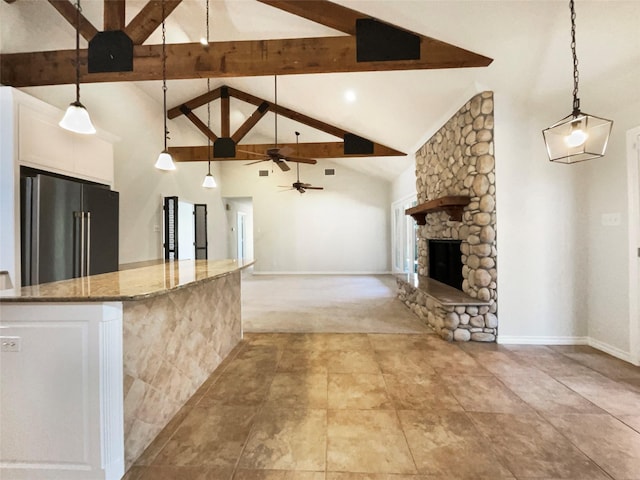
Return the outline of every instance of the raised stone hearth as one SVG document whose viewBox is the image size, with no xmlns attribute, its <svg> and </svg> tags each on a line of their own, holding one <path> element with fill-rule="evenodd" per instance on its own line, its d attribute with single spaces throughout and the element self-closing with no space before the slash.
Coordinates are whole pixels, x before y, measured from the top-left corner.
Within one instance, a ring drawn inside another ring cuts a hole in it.
<svg viewBox="0 0 640 480">
<path fill-rule="evenodd" d="M 464 208 L 461 220 L 451 217 L 446 211 L 432 211 L 424 216 L 424 225 L 418 229 L 418 276 L 429 277 L 429 257 L 428 239 L 461 240 L 460 251 L 462 267 L 462 293 L 467 300 L 459 304 L 444 303 L 431 293 L 423 291 L 420 282 L 407 282 L 399 279 L 399 297 L 445 339 L 485 341 L 495 341 L 497 333 L 497 269 L 495 180 L 493 92 L 484 92 L 472 97 L 416 154 L 416 186 L 418 197 L 418 207 L 444 197 L 469 196 L 471 201 Z"/>
</svg>

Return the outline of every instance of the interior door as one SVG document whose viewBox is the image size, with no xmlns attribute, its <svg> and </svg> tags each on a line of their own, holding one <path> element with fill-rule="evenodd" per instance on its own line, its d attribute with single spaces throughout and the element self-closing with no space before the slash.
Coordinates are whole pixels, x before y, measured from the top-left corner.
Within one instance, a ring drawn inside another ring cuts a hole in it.
<svg viewBox="0 0 640 480">
<path fill-rule="evenodd" d="M 246 258 L 246 214 L 243 212 L 238 212 L 237 215 L 237 258 L 242 259 Z"/>
<path fill-rule="evenodd" d="M 208 259 L 207 221 L 207 204 L 194 204 L 194 220 L 195 242 L 194 241 L 195 249 L 195 259 Z"/>
</svg>

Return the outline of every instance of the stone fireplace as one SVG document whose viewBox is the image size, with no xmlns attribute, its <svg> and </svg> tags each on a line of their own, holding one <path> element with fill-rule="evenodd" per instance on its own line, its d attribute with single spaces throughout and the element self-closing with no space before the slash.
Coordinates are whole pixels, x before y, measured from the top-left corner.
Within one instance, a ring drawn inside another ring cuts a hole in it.
<svg viewBox="0 0 640 480">
<path fill-rule="evenodd" d="M 495 341 L 497 333 L 497 265 L 493 93 L 488 91 L 472 97 L 416 154 L 416 187 L 419 205 L 409 211 L 418 221 L 418 274 L 412 281 L 399 280 L 399 297 L 421 318 L 434 328 L 443 338 L 456 340 Z M 435 253 L 448 248 L 449 259 L 432 262 L 430 258 Z M 448 272 L 456 280 L 440 283 L 442 271 Z M 414 215 L 411 211 L 420 211 L 420 215 Z M 450 270 L 459 269 L 458 275 Z M 434 245 L 447 246 L 439 249 Z"/>
</svg>

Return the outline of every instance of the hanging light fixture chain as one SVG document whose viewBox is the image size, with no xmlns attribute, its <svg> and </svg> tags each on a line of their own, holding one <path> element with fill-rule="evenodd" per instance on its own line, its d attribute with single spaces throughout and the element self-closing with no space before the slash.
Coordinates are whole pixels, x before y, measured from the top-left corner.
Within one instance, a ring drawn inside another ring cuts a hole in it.
<svg viewBox="0 0 640 480">
<path fill-rule="evenodd" d="M 81 9 L 80 0 L 77 0 L 76 3 L 76 101 L 79 105 L 80 101 L 80 63 L 79 42 L 80 32 L 79 34 L 80 26 L 80 17 Z"/>
<path fill-rule="evenodd" d="M 166 52 L 166 39 L 165 16 L 165 0 L 162 0 L 162 69 L 163 83 L 162 87 L 163 93 L 163 109 L 164 131 L 164 150 L 167 151 L 167 141 L 169 133 L 167 125 L 167 95 L 166 72 L 166 61 L 167 57 Z"/>
<path fill-rule="evenodd" d="M 206 40 L 208 46 L 210 39 L 210 28 L 209 19 L 210 15 L 209 8 L 209 0 L 205 0 L 206 4 Z M 207 135 L 207 146 L 208 168 L 208 174 L 211 175 L 211 138 Z M 211 116 L 211 112 L 210 103 L 212 102 L 207 102 L 207 126 L 210 131 L 211 127 L 210 124 Z M 211 78 L 207 77 L 207 91 L 209 94 L 211 90 L 210 85 L 210 79 Z"/>
<path fill-rule="evenodd" d="M 573 96 L 573 115 L 576 116 L 580 114 L 580 102 L 578 96 L 579 75 L 578 66 L 578 60 L 576 50 L 576 27 L 575 23 L 576 15 L 574 5 L 574 0 L 570 0 L 571 22 L 571 48 L 573 60 L 573 79 L 574 83 Z"/>
</svg>

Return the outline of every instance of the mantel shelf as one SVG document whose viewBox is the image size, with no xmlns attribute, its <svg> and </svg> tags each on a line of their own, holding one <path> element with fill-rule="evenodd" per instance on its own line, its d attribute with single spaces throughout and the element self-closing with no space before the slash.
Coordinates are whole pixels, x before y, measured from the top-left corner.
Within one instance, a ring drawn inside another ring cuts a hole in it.
<svg viewBox="0 0 640 480">
<path fill-rule="evenodd" d="M 414 218 L 418 225 L 426 225 L 426 214 L 442 211 L 448 213 L 453 221 L 461 221 L 464 207 L 469 204 L 471 200 L 469 196 L 445 196 L 427 202 L 405 210 L 405 215 L 410 215 Z"/>
</svg>

